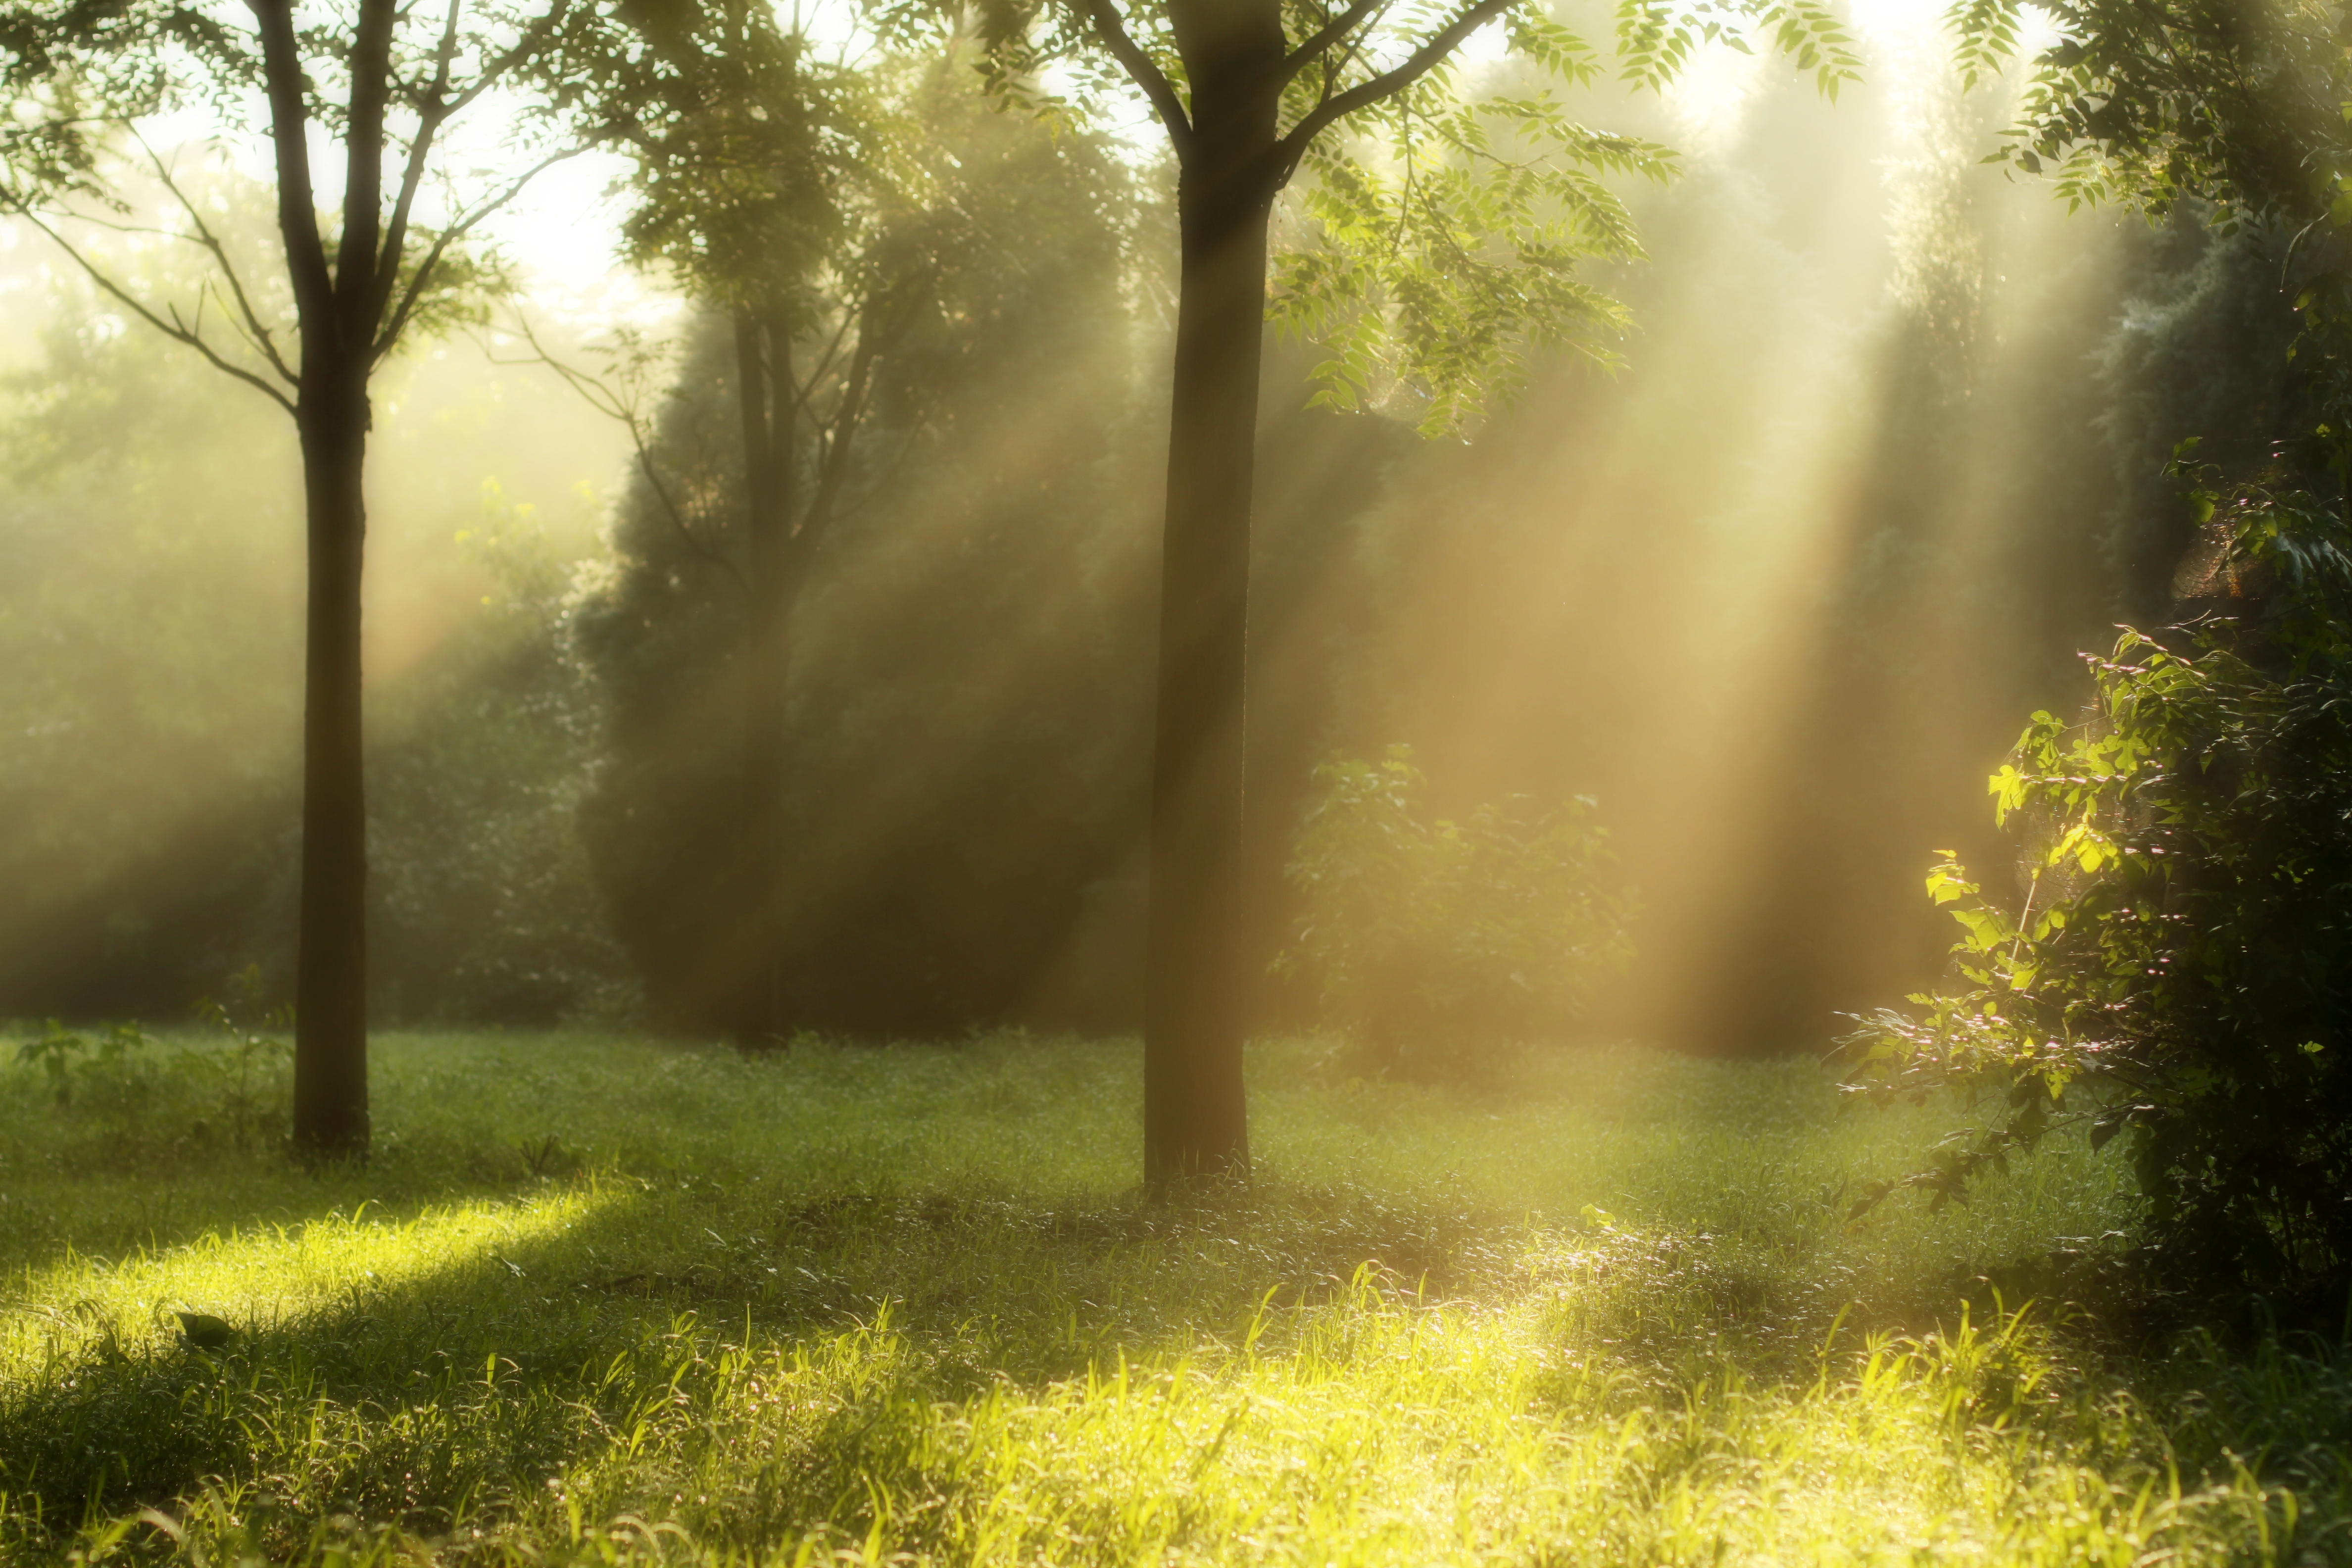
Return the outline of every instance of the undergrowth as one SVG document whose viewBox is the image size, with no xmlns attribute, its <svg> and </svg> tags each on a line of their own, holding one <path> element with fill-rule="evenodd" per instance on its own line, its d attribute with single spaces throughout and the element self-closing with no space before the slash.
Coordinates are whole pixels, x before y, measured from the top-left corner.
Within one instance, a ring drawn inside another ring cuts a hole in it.
<svg viewBox="0 0 2352 1568">
<path fill-rule="evenodd" d="M 1852 1226 L 1850 1197 L 1946 1130 L 1934 1109 L 1839 1110 L 1811 1065 L 1707 1065 L 1627 1048 L 1532 1058 L 1474 1089 L 1358 1081 L 1313 1041 L 1265 1047 L 1252 1064 L 1260 1180 L 1152 1207 L 1135 1194 L 1137 1063 L 1132 1047 L 1006 1038 L 866 1051 L 808 1043 L 775 1060 L 585 1036 L 381 1038 L 373 1162 L 305 1173 L 268 1148 L 158 1142 L 124 1163 L 121 1125 L 60 1114 L 29 1064 L 0 1080 L 0 1552 L 8 1561 L 1255 1563 L 2336 1562 L 2351 1556 L 2352 1378 L 2332 1347 L 2136 1340 L 2097 1300 L 2047 1293 L 2053 1253 L 2096 1258 L 2131 1218 L 2123 1172 L 2080 1143 L 2057 1139 L 1962 1208 L 1888 1205 Z M 218 1320 L 223 1332 L 200 1347 L 177 1313 Z"/>
</svg>

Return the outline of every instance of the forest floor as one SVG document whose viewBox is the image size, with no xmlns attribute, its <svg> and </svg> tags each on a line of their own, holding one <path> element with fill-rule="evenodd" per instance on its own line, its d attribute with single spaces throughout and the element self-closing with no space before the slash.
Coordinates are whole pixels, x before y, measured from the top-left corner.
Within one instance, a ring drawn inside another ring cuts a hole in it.
<svg viewBox="0 0 2352 1568">
<path fill-rule="evenodd" d="M 1902 1197 L 1847 1224 L 1858 1186 L 1904 1171 L 1953 1119 L 1936 1107 L 1846 1110 L 1814 1064 L 1720 1065 L 1623 1047 L 1527 1057 L 1470 1088 L 1361 1082 L 1314 1041 L 1267 1045 L 1253 1059 L 1256 1184 L 1156 1208 L 1137 1195 L 1139 1058 L 1134 1046 L 986 1037 L 948 1047 L 801 1047 L 772 1060 L 622 1037 L 562 1034 L 379 1037 L 373 1163 L 310 1174 L 173 1105 L 167 1088 L 59 1106 L 32 1065 L 0 1068 L 0 1561 L 470 1562 L 1570 1563 L 2341 1562 L 2352 1557 L 2352 1361 L 2331 1348 L 2173 1340 L 2154 1354 L 2088 1310 L 2021 1301 L 2053 1248 L 2095 1258 L 2130 1210 L 2121 1162 L 2060 1142 L 1944 1213 Z M 212 1349 L 189 1344 L 174 1310 L 221 1319 Z"/>
</svg>

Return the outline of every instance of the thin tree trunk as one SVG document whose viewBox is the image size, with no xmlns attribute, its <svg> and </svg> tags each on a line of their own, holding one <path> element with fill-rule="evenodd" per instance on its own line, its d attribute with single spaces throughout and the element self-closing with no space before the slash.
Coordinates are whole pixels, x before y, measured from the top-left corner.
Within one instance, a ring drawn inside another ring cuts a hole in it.
<svg viewBox="0 0 2352 1568">
<path fill-rule="evenodd" d="M 795 584 L 790 567 L 793 476 L 790 330 L 781 321 L 739 307 L 734 321 L 746 470 L 750 603 L 744 655 L 744 731 L 741 807 L 745 882 L 741 904 L 740 993 L 736 1004 L 738 1046 L 746 1050 L 774 1048 L 786 1037 L 782 971 L 782 798 L 786 756 L 785 693 L 790 657 L 790 625 Z"/>
<path fill-rule="evenodd" d="M 1181 281 L 1163 543 L 1150 848 L 1145 1033 L 1145 1179 L 1155 1193 L 1185 1177 L 1246 1173 L 1248 1155 L 1242 1055 L 1244 975 L 1241 944 L 1245 634 L 1253 487 L 1276 105 L 1267 83 L 1283 47 L 1277 11 L 1254 0 L 1196 1 L 1175 16 L 1192 85 L 1194 142 L 1180 182 Z"/>
<path fill-rule="evenodd" d="M 363 1154 L 369 1141 L 366 1004 L 365 828 L 361 639 L 361 594 L 365 522 L 362 477 L 370 413 L 363 372 L 335 364 L 328 374 L 306 376 L 298 415 L 306 489 L 308 551 L 303 823 L 297 990 L 294 1137 L 298 1148 L 315 1155 Z"/>
</svg>

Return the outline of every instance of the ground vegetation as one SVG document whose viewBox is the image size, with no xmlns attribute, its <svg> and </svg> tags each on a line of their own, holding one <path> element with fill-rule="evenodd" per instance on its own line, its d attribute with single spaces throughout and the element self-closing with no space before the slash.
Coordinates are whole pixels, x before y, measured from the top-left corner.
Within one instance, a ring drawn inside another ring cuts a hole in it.
<svg viewBox="0 0 2352 1568">
<path fill-rule="evenodd" d="M 2199 1339 L 2157 1356 L 2054 1305 L 2048 1238 L 2073 1236 L 2076 1287 L 2136 1200 L 2116 1153 L 2054 1138 L 1962 1208 L 1894 1204 L 1855 1226 L 1838 1200 L 1947 1124 L 1940 1109 L 1840 1112 L 1832 1083 L 1811 1064 L 1711 1064 L 1631 1049 L 1530 1058 L 1508 1086 L 1479 1090 L 1349 1079 L 1314 1041 L 1268 1044 L 1252 1066 L 1261 1112 L 1259 1185 L 1213 1205 L 1146 1205 L 1132 1184 L 1137 1047 L 1008 1037 L 882 1051 L 810 1043 L 778 1059 L 601 1036 L 391 1036 L 381 1041 L 378 1155 L 369 1169 L 299 1175 L 265 1150 L 197 1149 L 160 1105 L 131 1120 L 43 1116 L 8 1147 L 1 1411 L 8 1551 L 24 1561 L 217 1558 L 252 1551 L 283 1561 L 741 1560 L 1469 1562 L 1504 1552 L 1591 1563 L 1731 1557 L 2215 1562 L 2324 1551 L 2344 1516 L 2342 1363 L 2319 1343 L 2237 1352 Z M 29 1063 L 0 1079 L 14 1107 L 52 1104 L 47 1076 Z"/>
</svg>

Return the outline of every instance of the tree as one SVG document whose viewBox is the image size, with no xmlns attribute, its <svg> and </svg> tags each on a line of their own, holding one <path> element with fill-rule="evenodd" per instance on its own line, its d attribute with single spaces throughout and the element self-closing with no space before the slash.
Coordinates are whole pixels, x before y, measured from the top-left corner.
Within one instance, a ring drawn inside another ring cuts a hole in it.
<svg viewBox="0 0 2352 1568">
<path fill-rule="evenodd" d="M 1144 1160 L 1147 1186 L 1248 1168 L 1242 1068 L 1244 721 L 1252 500 L 1263 331 L 1268 313 L 1270 220 L 1277 196 L 1302 168 L 1313 177 L 1301 206 L 1313 237 L 1273 270 L 1275 321 L 1330 343 L 1318 398 L 1347 408 L 1389 395 L 1419 404 L 1424 431 L 1458 431 L 1516 385 L 1529 351 L 1569 346 L 1606 363 L 1622 310 L 1574 276 L 1580 260 L 1639 255 L 1632 223 L 1604 174 L 1666 178 L 1675 164 L 1667 149 L 1575 124 L 1549 89 L 1594 79 L 1601 58 L 1532 0 L 1483 0 L 1430 8 L 1360 0 L 1337 10 L 1313 0 L 1169 0 L 1122 15 L 1112 0 L 1075 0 L 1045 15 L 1012 5 L 991 14 L 997 79 L 1008 95 L 1036 97 L 1037 69 L 1049 59 L 1110 59 L 1152 106 L 1178 161 L 1180 279 L 1163 531 L 1150 860 Z M 1706 42 L 1759 39 L 1797 59 L 1830 94 L 1856 69 L 1845 36 L 1818 0 L 1629 0 L 1618 12 L 1617 56 L 1627 80 L 1661 86 Z M 1448 62 L 1465 39 L 1493 23 L 1541 86 L 1478 99 L 1457 91 Z"/>
<path fill-rule="evenodd" d="M 454 0 L 437 16 L 386 0 L 362 0 L 332 25 L 298 26 L 293 0 L 248 0 L 249 23 L 228 5 L 16 0 L 0 10 L 0 69 L 20 105 L 0 203 L 42 229 L 131 313 L 279 405 L 297 426 L 305 487 L 308 581 L 294 1141 L 310 1154 L 361 1155 L 368 1145 L 365 883 L 367 868 L 360 616 L 365 515 L 363 482 L 373 374 L 412 332 L 446 320 L 485 273 L 464 242 L 562 150 L 430 221 L 420 206 L 446 129 L 457 117 L 571 45 L 584 14 L 565 0 L 541 6 Z M 211 256 L 218 279 L 193 306 L 146 301 L 99 267 L 58 226 L 77 195 L 122 211 L 110 153 L 128 143 L 171 195 L 180 195 L 169 161 L 139 140 L 136 120 L 159 110 L 209 105 L 236 120 L 257 97 L 276 178 L 278 226 L 297 342 L 289 359 L 282 320 L 273 320 L 195 203 L 180 199 L 181 237 Z M 342 148 L 341 225 L 323 226 L 312 175 L 312 142 L 321 132 Z M 226 329 L 207 326 L 208 305 L 226 318 Z"/>
<path fill-rule="evenodd" d="M 997 779 L 1017 801 L 1062 801 L 1071 837 L 1051 858 L 1091 865 L 1101 831 L 1076 825 L 1104 813 L 1060 782 L 1016 786 L 1011 774 L 1066 760 L 1035 755 L 1041 730 L 1100 746 L 1086 717 L 1060 718 L 1061 671 L 1040 679 L 1017 737 L 998 727 L 984 766 L 940 766 L 936 752 L 996 702 L 986 671 L 1087 601 L 1076 566 L 1051 559 L 1055 544 L 1076 555 L 1101 533 L 1103 427 L 1127 411 L 1128 268 L 1137 182 L 1100 138 L 1063 136 L 992 113 L 968 69 L 969 41 L 940 53 L 874 58 L 827 99 L 859 98 L 825 119 L 859 137 L 825 154 L 837 173 L 819 194 L 836 220 L 787 300 L 786 363 L 804 367 L 790 426 L 798 494 L 781 642 L 750 648 L 748 457 L 740 433 L 736 319 L 711 271 L 687 274 L 711 306 L 679 348 L 584 385 L 638 434 L 639 473 L 616 522 L 614 575 L 579 607 L 578 636 L 607 693 L 606 762 L 590 816 L 601 879 L 660 1016 L 677 1026 L 732 1028 L 751 1043 L 799 1027 L 960 1027 L 946 994 L 1003 1018 L 1036 945 L 1052 942 L 1057 878 L 1046 869 L 1015 891 L 992 877 L 1003 820 L 981 820 Z M 752 680 L 772 685 L 757 715 L 776 729 L 761 776 L 747 782 L 737 721 Z M 876 716 L 918 708 L 950 673 L 974 689 L 950 711 L 895 732 Z M 982 942 L 959 937 L 945 905 L 990 901 Z M 747 853 L 746 808 L 780 826 L 756 864 Z M 845 868 L 871 853 L 906 869 L 845 887 Z M 954 584 L 952 602 L 906 610 L 918 579 Z M 889 610 L 829 613 L 826 601 L 890 593 Z M 1063 437 L 1051 454 L 1034 448 L 1029 421 L 1050 417 Z M 708 247 L 688 237 L 676 246 L 681 271 L 707 266 Z M 745 973 L 776 1015 L 745 1023 Z M 671 383 L 657 403 L 645 398 L 644 374 L 665 367 Z M 886 132 L 896 146 L 889 170 L 861 155 Z M 746 908 L 777 923 L 753 949 Z M 849 421 L 839 416 L 845 381 L 860 387 Z M 912 747 L 927 765 L 891 768 Z M 845 997 L 860 977 L 878 994 Z"/>
<path fill-rule="evenodd" d="M 260 965 L 272 1009 L 292 998 L 299 862 L 302 587 L 299 474 L 255 465 L 281 430 L 278 410 L 259 397 L 221 396 L 217 372 L 155 331 L 119 331 L 121 311 L 76 273 L 24 304 L 38 329 L 38 356 L 0 384 L 0 1015 L 173 1018 L 248 963 Z M 567 395 L 459 356 L 414 356 L 387 366 L 374 395 L 398 406 L 372 441 L 371 504 L 404 523 L 392 549 L 371 553 L 444 576 L 449 591 L 399 602 L 389 641 L 432 651 L 368 694 L 370 1020 L 549 1022 L 609 996 L 626 976 L 598 921 L 572 802 L 588 783 L 588 685 L 566 650 L 561 616 L 586 516 L 545 515 L 481 477 L 497 468 L 520 491 L 542 493 L 604 464 L 603 433 L 553 400 Z M 247 253 L 270 241 L 274 203 L 263 183 L 214 168 L 181 180 L 224 243 Z M 112 275 L 144 298 L 192 298 L 205 283 L 209 258 L 187 247 L 115 247 L 106 252 Z"/>
<path fill-rule="evenodd" d="M 568 94 L 594 137 L 624 148 L 637 161 L 637 205 L 624 231 L 636 260 L 668 266 L 692 296 L 724 314 L 731 330 L 744 526 L 740 562 L 719 551 L 709 519 L 692 521 L 657 467 L 634 394 L 614 381 L 563 370 L 574 385 L 630 425 L 646 483 L 683 538 L 732 575 L 748 603 L 740 659 L 742 762 L 735 808 L 739 880 L 727 900 L 736 916 L 725 959 L 733 1035 L 745 1050 L 779 1045 L 790 1033 L 783 983 L 781 808 L 788 761 L 785 704 L 795 618 L 816 554 L 842 509 L 879 369 L 925 315 L 960 245 L 957 208 L 923 199 L 931 174 L 888 88 L 904 63 L 824 58 L 802 25 L 782 29 L 772 9 L 733 0 L 635 0 L 620 9 L 631 30 L 592 80 Z"/>
</svg>

